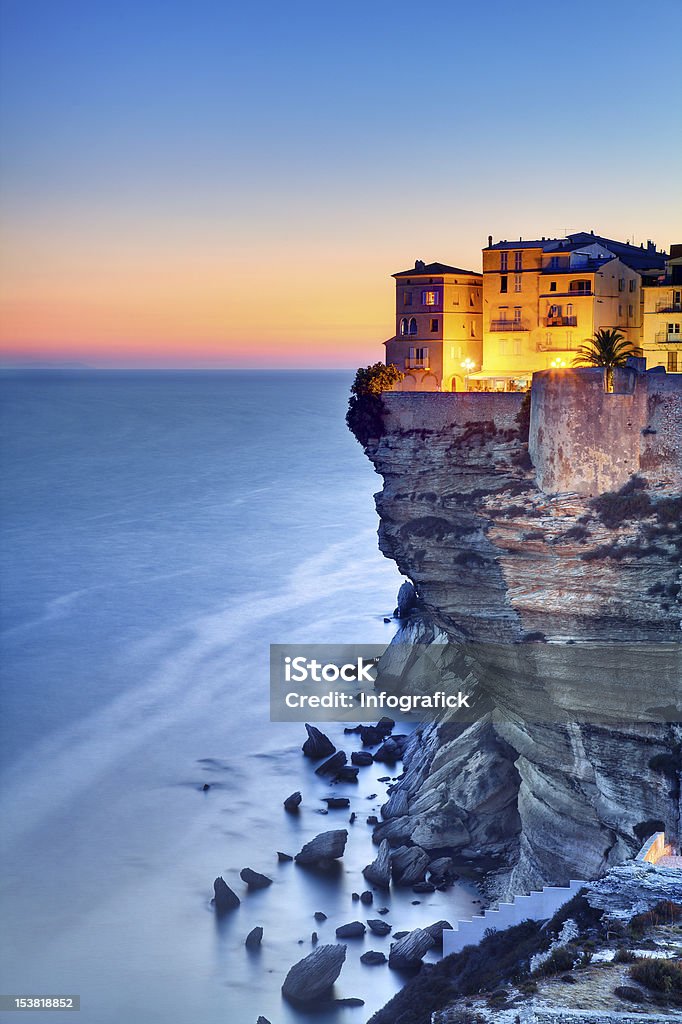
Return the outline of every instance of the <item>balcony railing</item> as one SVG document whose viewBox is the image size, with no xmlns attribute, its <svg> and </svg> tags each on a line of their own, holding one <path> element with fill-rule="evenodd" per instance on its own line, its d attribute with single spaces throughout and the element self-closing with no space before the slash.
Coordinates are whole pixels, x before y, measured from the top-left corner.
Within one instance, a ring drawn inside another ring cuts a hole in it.
<svg viewBox="0 0 682 1024">
<path fill-rule="evenodd" d="M 678 302 L 673 302 L 669 300 L 664 300 L 656 303 L 656 313 L 678 312 L 682 312 L 682 303 Z"/>
<path fill-rule="evenodd" d="M 657 344 L 669 344 L 671 343 L 682 344 L 682 333 L 671 333 L 665 330 L 656 333 L 655 340 Z"/>
<path fill-rule="evenodd" d="M 430 370 L 430 366 L 428 360 L 406 359 L 404 367 L 406 371 L 407 370 L 417 369 L 422 370 Z"/>
<path fill-rule="evenodd" d="M 544 323 L 545 327 L 573 327 L 577 326 L 577 316 L 556 316 L 552 317 L 550 316 L 545 318 Z"/>
<path fill-rule="evenodd" d="M 502 332 L 527 331 L 528 328 L 523 321 L 512 319 L 491 319 L 490 331 L 495 332 Z"/>
</svg>

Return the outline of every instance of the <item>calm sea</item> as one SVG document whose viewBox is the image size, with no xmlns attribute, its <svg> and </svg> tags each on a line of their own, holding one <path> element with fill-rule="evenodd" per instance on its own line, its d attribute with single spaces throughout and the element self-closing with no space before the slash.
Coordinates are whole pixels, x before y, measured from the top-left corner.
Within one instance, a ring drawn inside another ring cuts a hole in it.
<svg viewBox="0 0 682 1024">
<path fill-rule="evenodd" d="M 311 931 L 332 942 L 336 925 L 371 915 L 350 898 L 364 886 L 360 870 L 374 855 L 365 819 L 385 799 L 380 767 L 361 772 L 361 785 L 345 787 L 357 812 L 340 879 L 320 880 L 276 859 L 276 850 L 294 853 L 317 832 L 346 825 L 348 812 L 318 813 L 327 788 L 301 756 L 302 726 L 269 722 L 267 675 L 270 642 L 388 642 L 394 629 L 382 621 L 392 608 L 401 577 L 377 550 L 373 493 L 381 484 L 343 423 L 350 376 L 343 373 L 14 372 L 2 375 L 2 581 L 0 807 L 2 830 L 0 992 L 81 995 L 81 1024 L 254 1024 L 259 1013 L 278 1024 L 302 1020 L 280 997 L 280 986 L 289 966 L 310 951 Z M 335 994 L 365 998 L 366 1006 L 314 1014 L 314 1020 L 360 1024 L 402 984 L 392 971 L 358 963 L 364 949 L 388 949 L 389 939 L 352 940 Z M 402 929 L 468 913 L 474 895 L 464 888 L 415 900 L 411 891 L 390 895 L 388 921 Z M 249 896 L 223 926 L 208 905 L 216 874 L 243 895 L 239 870 L 247 865 L 274 877 L 271 888 Z M 280 801 L 295 788 L 304 791 L 304 809 L 297 819 L 284 814 Z M 247 955 L 243 939 L 255 924 L 266 930 L 261 951 Z M 55 1021 L 62 1015 L 37 1012 L 31 1020 Z M 318 909 L 330 917 L 321 927 L 312 918 Z"/>
</svg>

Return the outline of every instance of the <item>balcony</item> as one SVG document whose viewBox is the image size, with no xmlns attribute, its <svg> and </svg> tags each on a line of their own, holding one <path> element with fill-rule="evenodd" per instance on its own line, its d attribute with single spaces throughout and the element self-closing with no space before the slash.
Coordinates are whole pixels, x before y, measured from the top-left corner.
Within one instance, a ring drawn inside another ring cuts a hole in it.
<svg viewBox="0 0 682 1024">
<path fill-rule="evenodd" d="M 404 365 L 405 370 L 430 370 L 430 365 L 428 360 L 418 359 L 411 359 L 407 358 Z"/>
<path fill-rule="evenodd" d="M 528 331 L 529 329 L 523 321 L 514 319 L 491 319 L 490 330 L 492 332 L 511 332 Z"/>
<path fill-rule="evenodd" d="M 682 302 L 675 302 L 668 300 L 664 300 L 656 303 L 656 313 L 663 313 L 682 312 Z"/>
<path fill-rule="evenodd" d="M 577 316 L 556 316 L 552 317 L 548 317 L 544 318 L 544 326 L 549 327 L 573 327 L 577 326 Z"/>
<path fill-rule="evenodd" d="M 658 344 L 669 344 L 673 343 L 678 344 L 682 344 L 682 333 L 671 333 L 666 330 L 655 333 L 655 342 Z"/>
</svg>

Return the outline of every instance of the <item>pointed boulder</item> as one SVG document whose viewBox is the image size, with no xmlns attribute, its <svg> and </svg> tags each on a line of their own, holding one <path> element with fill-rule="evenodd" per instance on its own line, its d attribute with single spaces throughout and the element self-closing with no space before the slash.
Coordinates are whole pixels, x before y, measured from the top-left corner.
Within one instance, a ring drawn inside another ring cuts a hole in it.
<svg viewBox="0 0 682 1024">
<path fill-rule="evenodd" d="M 346 945 L 342 944 L 320 946 L 290 969 L 282 987 L 283 996 L 295 1002 L 306 1003 L 313 1002 L 328 994 L 341 971 L 346 955 Z"/>
<path fill-rule="evenodd" d="M 344 829 L 330 831 L 320 834 L 302 847 L 301 851 L 294 857 L 297 864 L 304 865 L 324 865 L 343 856 L 348 836 L 348 831 Z"/>
<path fill-rule="evenodd" d="M 363 869 L 363 874 L 367 881 L 379 888 L 388 889 L 390 884 L 391 862 L 390 846 L 388 840 L 383 840 L 380 845 L 377 858 Z"/>
<path fill-rule="evenodd" d="M 316 727 L 306 723 L 305 727 L 308 733 L 308 738 L 304 743 L 302 747 L 304 755 L 312 759 L 320 759 L 335 754 L 336 748 L 329 738 Z"/>
<path fill-rule="evenodd" d="M 223 914 L 234 909 L 240 905 L 240 899 L 226 883 L 222 877 L 217 877 L 214 882 L 214 900 L 215 908 L 218 914 Z"/>
</svg>

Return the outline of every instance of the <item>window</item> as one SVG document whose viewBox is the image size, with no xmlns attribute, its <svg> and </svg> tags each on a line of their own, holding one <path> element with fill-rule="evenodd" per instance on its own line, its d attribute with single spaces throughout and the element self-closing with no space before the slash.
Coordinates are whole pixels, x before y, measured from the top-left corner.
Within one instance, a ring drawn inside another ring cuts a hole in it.
<svg viewBox="0 0 682 1024">
<path fill-rule="evenodd" d="M 521 271 L 522 267 L 522 252 L 514 252 L 514 267 L 515 271 Z"/>
<path fill-rule="evenodd" d="M 400 335 L 405 337 L 408 333 L 408 323 L 407 318 L 402 318 L 400 322 Z"/>
<path fill-rule="evenodd" d="M 470 307 L 476 306 L 475 305 L 475 299 L 474 292 L 470 292 L 469 295 L 469 303 Z"/>
<path fill-rule="evenodd" d="M 620 278 L 618 282 L 618 288 L 619 292 L 621 292 L 625 290 L 625 280 L 624 278 Z"/>
<path fill-rule="evenodd" d="M 551 256 L 549 264 L 550 269 L 559 269 L 560 265 L 560 260 L 558 256 Z"/>
<path fill-rule="evenodd" d="M 476 334 L 475 329 L 475 324 L 472 322 L 470 325 L 470 336 L 471 338 L 475 338 Z"/>
<path fill-rule="evenodd" d="M 623 317 L 623 306 L 620 302 L 618 305 L 618 317 L 621 318 Z"/>
<path fill-rule="evenodd" d="M 678 353 L 675 351 L 669 351 L 667 354 L 667 368 L 668 372 L 678 372 Z"/>
<path fill-rule="evenodd" d="M 573 314 L 573 305 L 574 304 L 570 303 L 566 305 L 566 315 L 568 316 L 572 316 Z"/>
<path fill-rule="evenodd" d="M 431 324 L 430 328 L 431 332 L 437 332 L 439 328 L 439 322 L 438 318 L 432 318 L 431 320 Z"/>
<path fill-rule="evenodd" d="M 406 292 L 408 291 L 404 292 L 404 306 L 411 306 L 412 304 L 412 292 Z"/>
<path fill-rule="evenodd" d="M 522 290 L 522 274 L 515 274 L 514 283 L 514 291 L 518 293 Z"/>
<path fill-rule="evenodd" d="M 513 313 L 514 322 L 519 323 L 521 322 L 521 307 L 514 307 L 514 315 Z"/>
<path fill-rule="evenodd" d="M 636 289 L 636 280 L 632 278 L 629 282 L 629 291 L 633 293 Z"/>
<path fill-rule="evenodd" d="M 575 280 L 570 282 L 569 287 L 569 292 L 575 292 L 583 294 L 589 294 L 591 291 L 591 282 L 588 280 Z"/>
<path fill-rule="evenodd" d="M 668 323 L 668 335 L 676 334 L 680 334 L 680 322 L 674 323 Z"/>
<path fill-rule="evenodd" d="M 628 315 L 631 319 L 634 315 L 634 308 L 633 304 L 629 304 L 628 307 Z"/>
<path fill-rule="evenodd" d="M 417 325 L 416 318 L 412 317 L 409 322 L 409 335 L 417 335 Z"/>
<path fill-rule="evenodd" d="M 409 348 L 409 360 L 411 368 L 428 368 L 428 348 L 424 347 Z"/>
<path fill-rule="evenodd" d="M 504 274 L 508 269 L 508 252 L 504 251 L 500 253 L 500 269 Z"/>
<path fill-rule="evenodd" d="M 521 343 L 518 339 L 512 342 L 513 355 L 517 356 L 521 354 Z"/>
<path fill-rule="evenodd" d="M 556 292 L 557 290 L 557 284 L 555 281 L 551 282 L 550 283 L 550 292 Z"/>
<path fill-rule="evenodd" d="M 435 290 L 426 290 L 422 292 L 422 304 L 425 305 L 432 306 L 438 303 L 439 296 L 439 292 Z"/>
<path fill-rule="evenodd" d="M 499 346 L 499 355 L 503 356 L 507 354 L 507 341 L 504 339 L 500 339 L 498 344 Z"/>
<path fill-rule="evenodd" d="M 556 318 L 561 316 L 561 306 L 554 304 L 550 306 L 549 313 L 549 318 Z"/>
<path fill-rule="evenodd" d="M 500 279 L 500 292 L 505 294 L 508 290 L 508 275 L 502 275 Z"/>
</svg>

